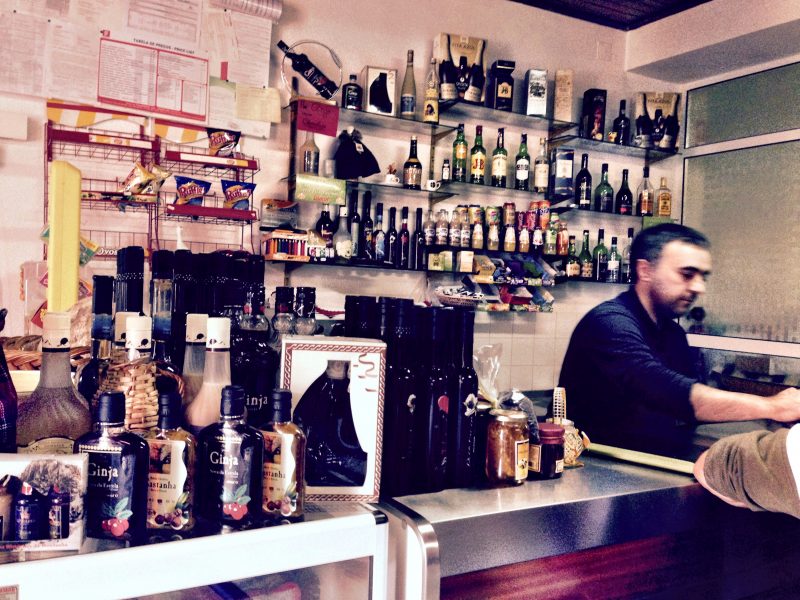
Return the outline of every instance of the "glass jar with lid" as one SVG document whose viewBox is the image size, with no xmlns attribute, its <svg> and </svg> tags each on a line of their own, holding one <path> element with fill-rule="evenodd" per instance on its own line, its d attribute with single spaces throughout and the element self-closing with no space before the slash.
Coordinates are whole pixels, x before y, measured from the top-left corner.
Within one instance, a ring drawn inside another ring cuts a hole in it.
<svg viewBox="0 0 800 600">
<path fill-rule="evenodd" d="M 540 423 L 539 427 L 540 447 L 539 451 L 540 463 L 538 472 L 531 471 L 532 475 L 537 479 L 549 479 L 560 478 L 564 468 L 564 436 L 565 430 L 563 426 L 552 423 Z"/>
<path fill-rule="evenodd" d="M 524 482 L 527 476 L 527 467 L 529 443 L 529 431 L 527 417 L 524 412 L 516 410 L 494 409 L 489 413 L 491 418 L 487 432 L 485 470 L 488 481 L 493 485 L 518 485 Z"/>
</svg>

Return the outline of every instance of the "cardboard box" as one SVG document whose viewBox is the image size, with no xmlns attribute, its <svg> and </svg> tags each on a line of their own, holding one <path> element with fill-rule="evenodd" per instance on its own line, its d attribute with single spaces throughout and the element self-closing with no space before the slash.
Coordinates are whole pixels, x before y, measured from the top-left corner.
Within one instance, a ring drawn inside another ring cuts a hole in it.
<svg viewBox="0 0 800 600">
<path fill-rule="evenodd" d="M 652 122 L 652 133 L 650 141 L 654 147 L 666 150 L 673 150 L 677 148 L 681 123 L 679 107 L 680 101 L 680 93 L 674 92 L 638 92 L 636 98 L 634 116 L 631 117 L 632 145 L 642 145 L 636 138 L 636 119 L 645 113 L 645 108 Z"/>
<path fill-rule="evenodd" d="M 367 66 L 362 69 L 360 80 L 363 84 L 364 92 L 364 105 L 367 112 L 389 115 L 394 116 L 398 113 L 396 91 L 397 70 L 380 67 Z"/>
<path fill-rule="evenodd" d="M 602 89 L 592 89 L 585 90 L 583 98 L 583 108 L 581 122 L 581 137 L 598 141 L 603 141 L 605 137 L 605 125 L 606 109 L 607 91 Z"/>
<path fill-rule="evenodd" d="M 290 182 L 290 192 L 296 201 L 309 201 L 344 206 L 346 195 L 346 180 L 322 177 L 306 173 L 296 174 L 294 182 Z"/>
<path fill-rule="evenodd" d="M 547 112 L 547 69 L 529 69 L 526 74 L 525 81 L 525 95 L 524 99 L 525 113 L 527 115 L 545 116 Z M 570 95 L 570 104 L 571 102 L 571 93 Z"/>
<path fill-rule="evenodd" d="M 573 81 L 574 75 L 572 69 L 556 70 L 554 93 L 554 104 L 553 119 L 566 122 L 573 122 Z"/>
</svg>

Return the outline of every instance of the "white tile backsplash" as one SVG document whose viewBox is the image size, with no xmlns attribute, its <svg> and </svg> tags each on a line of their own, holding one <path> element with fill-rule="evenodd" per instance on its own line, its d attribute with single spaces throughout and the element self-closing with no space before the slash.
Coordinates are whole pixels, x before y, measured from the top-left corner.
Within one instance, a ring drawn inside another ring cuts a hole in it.
<svg viewBox="0 0 800 600">
<path fill-rule="evenodd" d="M 529 368 L 532 363 L 534 354 L 534 346 L 535 338 L 533 334 L 515 334 L 512 339 L 511 344 L 511 367 L 524 365 Z M 516 388 L 520 386 L 515 383 Z"/>
</svg>

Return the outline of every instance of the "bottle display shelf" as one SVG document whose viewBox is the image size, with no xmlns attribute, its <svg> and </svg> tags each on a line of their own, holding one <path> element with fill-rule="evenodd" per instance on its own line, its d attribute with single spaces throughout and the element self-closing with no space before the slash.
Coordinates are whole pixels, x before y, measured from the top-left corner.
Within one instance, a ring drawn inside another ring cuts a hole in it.
<svg viewBox="0 0 800 600">
<path fill-rule="evenodd" d="M 495 187 L 489 184 L 475 184 L 467 182 L 462 182 L 448 181 L 443 183 L 442 189 L 454 192 L 454 195 L 460 195 L 472 197 L 481 196 L 487 199 L 495 197 L 504 199 L 502 201 L 525 201 L 542 200 L 546 199 L 544 195 L 531 191 L 519 190 L 507 187 Z"/>
<path fill-rule="evenodd" d="M 350 109 L 340 108 L 340 115 L 339 120 L 340 124 L 351 125 L 357 128 L 361 127 L 380 128 L 387 129 L 425 136 L 433 136 L 437 140 L 455 131 L 456 127 L 440 123 L 439 124 L 427 123 L 419 120 L 405 119 L 394 116 Z"/>
<path fill-rule="evenodd" d="M 579 135 L 561 135 L 550 139 L 550 143 L 551 147 L 560 146 L 568 144 L 577 150 L 588 150 L 600 153 L 614 154 L 628 157 L 644 159 L 649 165 L 680 154 L 676 151 L 656 148 L 644 148 L 627 145 L 621 145 L 610 142 L 594 140 L 580 137 Z"/>
<path fill-rule="evenodd" d="M 162 207 L 161 219 L 190 222 L 199 222 L 220 225 L 244 225 L 252 223 L 258 219 L 257 211 L 226 208 L 218 206 L 208 206 L 165 204 Z M 203 201 L 210 199 L 208 194 Z"/>
<path fill-rule="evenodd" d="M 426 199 L 432 202 L 438 202 L 452 197 L 458 195 L 457 191 L 452 191 L 449 185 L 444 185 L 437 191 L 407 189 L 400 184 L 389 184 L 379 181 L 348 181 L 347 182 L 348 191 L 356 189 L 360 192 L 367 191 L 371 191 L 375 193 L 383 193 L 391 195 L 406 196 Z"/>
<path fill-rule="evenodd" d="M 551 212 L 563 215 L 571 212 L 572 217 L 585 216 L 589 218 L 604 219 L 608 218 L 617 220 L 632 221 L 637 221 L 641 223 L 643 219 L 649 219 L 655 217 L 645 217 L 640 215 L 630 214 L 622 214 L 592 210 L 579 209 L 577 204 L 571 199 L 563 200 L 551 206 Z"/>
<path fill-rule="evenodd" d="M 425 274 L 426 270 L 403 269 L 387 264 L 380 264 L 367 262 L 362 260 L 358 261 L 346 261 L 336 258 L 328 259 L 323 261 L 307 259 L 310 257 L 295 257 L 283 256 L 279 255 L 265 255 L 265 260 L 272 263 L 283 264 L 290 270 L 305 266 L 316 266 L 334 268 L 350 268 L 399 273 L 412 273 Z"/>
<path fill-rule="evenodd" d="M 535 130 L 545 130 L 552 134 L 558 134 L 563 133 L 578 126 L 577 123 L 556 120 L 545 116 L 532 116 L 489 108 L 481 105 L 475 105 L 460 101 L 453 103 L 440 103 L 440 121 L 453 122 L 457 123 L 467 120 L 480 123 L 485 122 L 497 123 L 522 129 Z"/>
<path fill-rule="evenodd" d="M 555 278 L 555 282 L 558 286 L 565 284 L 584 284 L 626 286 L 632 285 L 628 282 L 612 282 L 589 280 L 580 278 L 568 277 L 564 275 L 560 275 Z M 562 259 L 567 257 L 560 256 L 556 258 Z"/>
</svg>

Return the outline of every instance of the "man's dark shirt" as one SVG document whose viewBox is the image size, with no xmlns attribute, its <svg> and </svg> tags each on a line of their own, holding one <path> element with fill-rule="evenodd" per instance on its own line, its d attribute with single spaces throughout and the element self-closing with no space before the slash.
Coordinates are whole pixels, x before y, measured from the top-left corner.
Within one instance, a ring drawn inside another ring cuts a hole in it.
<svg viewBox="0 0 800 600">
<path fill-rule="evenodd" d="M 694 414 L 689 398 L 691 386 L 698 381 L 695 355 L 688 345 L 685 333 L 672 319 L 654 324 L 632 288 L 614 299 L 603 303 L 591 310 L 578 324 L 571 337 L 560 375 L 560 385 L 566 388 L 568 417 L 595 442 L 650 452 L 681 455 L 687 451 L 693 430 Z"/>
</svg>

